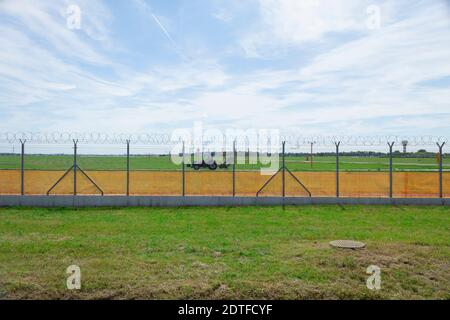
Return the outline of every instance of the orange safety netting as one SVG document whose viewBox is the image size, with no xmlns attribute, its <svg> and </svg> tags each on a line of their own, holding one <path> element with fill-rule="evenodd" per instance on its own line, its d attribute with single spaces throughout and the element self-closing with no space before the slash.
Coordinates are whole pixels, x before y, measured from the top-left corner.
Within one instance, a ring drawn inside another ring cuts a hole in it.
<svg viewBox="0 0 450 320">
<path fill-rule="evenodd" d="M 130 195 L 182 195 L 182 171 L 130 171 Z M 389 173 L 383 172 L 341 172 L 339 176 L 340 188 L 340 197 L 389 197 Z M 393 197 L 439 197 L 439 174 L 435 172 L 394 172 L 393 177 Z M 199 172 L 186 171 L 185 176 L 185 195 L 232 195 L 232 172 Z M 336 174 L 332 172 L 294 172 L 295 177 L 303 183 L 313 196 L 322 196 L 334 197 L 336 193 Z M 64 171 L 25 170 L 24 193 L 40 195 L 46 194 L 52 185 L 63 175 Z M 126 171 L 87 171 L 88 176 L 107 194 L 117 195 L 126 193 Z M 271 176 L 261 175 L 259 171 L 237 171 L 236 176 L 236 196 L 255 196 L 258 191 Z M 0 170 L 0 194 L 20 194 L 21 175 L 20 170 Z M 286 171 L 285 178 L 285 190 L 286 196 L 308 196 L 307 191 L 303 188 Z M 260 196 L 280 196 L 282 191 L 282 174 L 280 173 L 261 191 Z M 77 175 L 77 194 L 99 194 L 99 192 L 80 171 Z M 51 194 L 73 194 L 73 172 L 71 172 L 52 190 Z M 444 172 L 443 177 L 443 191 L 444 197 L 450 197 L 450 172 Z"/>
</svg>

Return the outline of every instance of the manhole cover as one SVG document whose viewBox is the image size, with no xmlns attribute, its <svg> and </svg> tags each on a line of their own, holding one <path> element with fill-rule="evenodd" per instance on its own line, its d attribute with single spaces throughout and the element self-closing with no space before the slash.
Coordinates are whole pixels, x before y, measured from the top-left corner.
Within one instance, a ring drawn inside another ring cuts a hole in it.
<svg viewBox="0 0 450 320">
<path fill-rule="evenodd" d="M 361 249 L 365 247 L 365 244 L 361 242 L 349 240 L 335 240 L 330 242 L 330 245 L 333 247 L 349 249 Z"/>
</svg>

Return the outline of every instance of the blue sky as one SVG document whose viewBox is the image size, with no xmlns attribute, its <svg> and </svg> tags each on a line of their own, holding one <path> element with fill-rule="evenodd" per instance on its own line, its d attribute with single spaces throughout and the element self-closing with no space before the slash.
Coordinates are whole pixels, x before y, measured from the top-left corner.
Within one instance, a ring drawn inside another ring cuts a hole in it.
<svg viewBox="0 0 450 320">
<path fill-rule="evenodd" d="M 367 135 L 425 135 L 450 136 L 450 3 L 445 0 L 408 1 L 324 0 L 247 0 L 231 1 L 207 0 L 152 1 L 136 0 L 125 1 L 61 0 L 0 0 L 0 101 L 1 131 L 138 132 L 170 131 L 179 128 L 190 128 L 195 121 L 202 121 L 205 127 L 226 128 L 272 128 L 304 134 Z M 67 27 L 69 5 L 77 5 L 81 11 L 80 29 Z M 370 24 L 373 12 L 369 10 L 374 4 L 380 12 L 379 28 Z"/>
</svg>

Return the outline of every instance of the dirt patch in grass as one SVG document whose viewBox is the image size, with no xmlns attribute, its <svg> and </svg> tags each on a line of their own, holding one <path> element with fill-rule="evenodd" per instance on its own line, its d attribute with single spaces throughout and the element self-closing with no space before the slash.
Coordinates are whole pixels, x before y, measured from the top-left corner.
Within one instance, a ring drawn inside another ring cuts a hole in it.
<svg viewBox="0 0 450 320">
<path fill-rule="evenodd" d="M 137 263 L 123 271 L 128 274 L 124 275 L 114 269 L 94 279 L 89 274 L 83 278 L 84 287 L 78 291 L 69 291 L 64 288 L 65 275 L 50 272 L 46 275 L 16 274 L 6 284 L 3 298 L 12 299 L 165 299 L 173 298 L 178 299 L 397 299 L 420 299 L 427 298 L 448 299 L 450 286 L 449 265 L 440 251 L 432 247 L 412 245 L 386 244 L 369 244 L 366 249 L 358 250 L 333 249 L 318 243 L 306 242 L 298 247 L 304 246 L 304 251 L 292 253 L 291 257 L 284 256 L 286 261 L 272 264 L 262 261 L 262 265 L 249 275 L 246 273 L 239 275 L 235 266 L 217 257 L 215 262 L 209 264 L 198 261 L 181 262 L 176 265 L 160 268 L 148 267 L 156 264 Z M 366 268 L 373 264 L 381 267 L 382 289 L 378 291 L 368 290 L 366 286 Z M 124 264 L 116 268 L 127 268 Z M 253 263 L 246 260 L 241 264 Z M 320 248 L 315 251 L 310 248 Z M 268 274 L 267 269 L 273 269 Z"/>
</svg>

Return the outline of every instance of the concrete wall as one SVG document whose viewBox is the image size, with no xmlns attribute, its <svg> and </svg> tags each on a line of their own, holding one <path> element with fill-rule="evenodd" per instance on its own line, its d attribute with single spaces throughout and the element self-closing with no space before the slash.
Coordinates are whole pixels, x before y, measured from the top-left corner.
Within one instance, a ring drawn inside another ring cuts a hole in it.
<svg viewBox="0 0 450 320">
<path fill-rule="evenodd" d="M 450 205 L 450 198 L 441 199 L 437 198 L 344 198 L 313 197 L 311 198 L 303 197 L 287 197 L 283 199 L 282 197 L 238 197 L 216 196 L 188 196 L 184 197 L 178 196 L 76 196 L 28 196 L 2 195 L 0 198 L 0 207 L 18 206 L 41 207 L 122 207 L 145 206 L 166 207 L 189 206 L 250 206 L 259 205 L 264 206 L 277 205 L 316 205 L 320 204 L 365 205 Z"/>
</svg>

